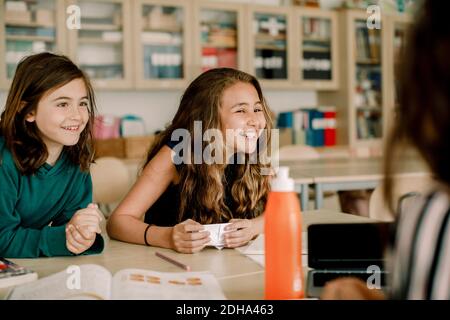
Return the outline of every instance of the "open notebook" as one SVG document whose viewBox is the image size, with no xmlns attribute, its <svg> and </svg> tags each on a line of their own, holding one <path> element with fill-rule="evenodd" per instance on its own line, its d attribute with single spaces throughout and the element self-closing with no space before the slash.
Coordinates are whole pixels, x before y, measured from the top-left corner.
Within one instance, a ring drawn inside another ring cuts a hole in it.
<svg viewBox="0 0 450 320">
<path fill-rule="evenodd" d="M 178 273 L 162 272 L 140 269 L 123 269 L 112 275 L 107 269 L 99 265 L 91 264 L 87 264 L 79 266 L 71 266 L 65 270 L 33 282 L 15 288 L 8 298 L 13 300 L 32 299 L 99 299 L 103 300 L 118 299 L 133 299 L 180 300 L 219 300 L 226 299 L 217 280 L 210 272 L 182 272 Z"/>
</svg>

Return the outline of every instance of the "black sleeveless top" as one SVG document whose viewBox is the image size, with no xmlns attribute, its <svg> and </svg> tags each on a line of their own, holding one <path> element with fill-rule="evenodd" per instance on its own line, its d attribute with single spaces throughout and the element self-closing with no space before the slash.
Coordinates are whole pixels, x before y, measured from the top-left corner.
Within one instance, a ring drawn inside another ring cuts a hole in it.
<svg viewBox="0 0 450 320">
<path fill-rule="evenodd" d="M 181 183 L 176 185 L 171 183 L 164 192 L 146 212 L 144 222 L 150 224 L 161 226 L 173 226 L 183 221 L 178 221 L 179 217 L 179 209 L 181 197 L 182 196 L 180 191 Z M 233 199 L 231 195 L 231 188 L 236 178 L 237 165 L 233 164 L 229 164 L 225 169 L 223 183 L 224 183 L 225 193 L 224 204 L 233 212 L 235 212 L 238 206 Z M 174 143 L 171 141 L 166 144 L 172 149 L 177 142 Z M 179 165 L 175 165 L 178 172 L 179 172 L 183 164 Z M 216 223 L 223 223 L 229 221 L 219 221 Z"/>
</svg>

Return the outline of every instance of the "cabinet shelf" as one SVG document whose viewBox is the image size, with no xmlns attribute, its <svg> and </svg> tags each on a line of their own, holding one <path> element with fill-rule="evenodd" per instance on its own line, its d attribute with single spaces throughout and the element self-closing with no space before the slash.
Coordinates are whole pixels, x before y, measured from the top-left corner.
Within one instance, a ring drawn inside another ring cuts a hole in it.
<svg viewBox="0 0 450 320">
<path fill-rule="evenodd" d="M 118 31 L 122 30 L 122 25 L 112 24 L 98 24 L 86 23 L 82 23 L 81 26 L 81 30 L 94 31 Z"/>
<path fill-rule="evenodd" d="M 218 44 L 212 44 L 204 43 L 206 44 L 202 44 L 202 48 L 207 48 L 224 49 L 232 49 L 237 50 L 237 46 L 222 45 Z"/>
<path fill-rule="evenodd" d="M 380 65 L 381 63 L 381 61 L 380 60 L 366 59 L 357 59 L 356 62 L 356 64 L 361 65 Z"/>
<path fill-rule="evenodd" d="M 156 32 L 173 33 L 181 33 L 184 31 L 180 28 L 143 28 L 142 31 L 145 32 Z"/>
<path fill-rule="evenodd" d="M 266 41 L 271 40 L 287 40 L 286 35 L 279 35 L 275 36 L 268 34 L 259 33 L 255 35 L 256 40 L 262 40 Z"/>
<path fill-rule="evenodd" d="M 9 41 L 39 41 L 50 42 L 54 42 L 56 41 L 55 38 L 51 37 L 40 36 L 26 35 L 6 35 L 6 40 Z"/>
<path fill-rule="evenodd" d="M 314 49 L 304 48 L 303 47 L 302 52 L 316 52 L 331 53 L 331 50 L 329 49 L 324 48 L 322 49 Z"/>
<path fill-rule="evenodd" d="M 109 45 L 113 44 L 120 45 L 124 42 L 121 40 L 110 40 L 91 38 L 79 38 L 78 41 L 78 43 L 83 44 L 88 44 L 105 45 Z"/>
<path fill-rule="evenodd" d="M 10 22 L 6 21 L 5 24 L 7 26 L 16 27 L 20 27 L 39 28 L 55 28 L 55 24 L 51 23 L 44 23 L 30 22 L 24 23 L 26 22 Z"/>
<path fill-rule="evenodd" d="M 256 47 L 255 45 L 255 49 L 258 50 L 265 50 L 282 51 L 287 51 L 287 49 L 285 48 L 281 48 L 273 46 L 266 45 L 264 46 L 257 45 Z"/>
<path fill-rule="evenodd" d="M 327 43 L 331 43 L 331 39 L 329 38 L 312 37 L 307 37 L 303 36 L 302 39 L 304 41 L 318 42 Z"/>
</svg>

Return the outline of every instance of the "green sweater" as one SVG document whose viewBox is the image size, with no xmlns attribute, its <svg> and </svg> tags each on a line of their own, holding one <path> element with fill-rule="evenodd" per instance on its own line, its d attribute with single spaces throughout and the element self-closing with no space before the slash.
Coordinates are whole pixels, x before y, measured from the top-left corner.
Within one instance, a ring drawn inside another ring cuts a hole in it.
<svg viewBox="0 0 450 320">
<path fill-rule="evenodd" d="M 85 208 L 92 200 L 92 183 L 90 174 L 81 172 L 78 166 L 74 165 L 63 153 L 53 167 L 45 163 L 35 174 L 28 176 L 22 175 L 16 167 L 11 154 L 5 144 L 4 138 L 0 136 L 0 256 L 15 258 L 27 258 L 45 256 L 63 256 L 74 255 L 66 248 L 65 226 L 77 210 Z M 101 253 L 104 246 L 104 240 L 98 233 L 94 244 L 83 254 Z"/>
</svg>

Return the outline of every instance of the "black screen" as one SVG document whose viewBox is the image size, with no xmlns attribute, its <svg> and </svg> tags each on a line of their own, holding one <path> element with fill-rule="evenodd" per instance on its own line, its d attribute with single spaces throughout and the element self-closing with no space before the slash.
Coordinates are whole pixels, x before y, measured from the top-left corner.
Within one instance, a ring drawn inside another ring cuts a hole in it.
<svg viewBox="0 0 450 320">
<path fill-rule="evenodd" d="M 349 224 L 313 224 L 308 227 L 308 263 L 310 268 L 319 269 L 356 269 L 366 268 L 371 265 L 376 265 L 383 269 L 384 253 L 392 226 L 392 223 L 353 223 Z"/>
</svg>

